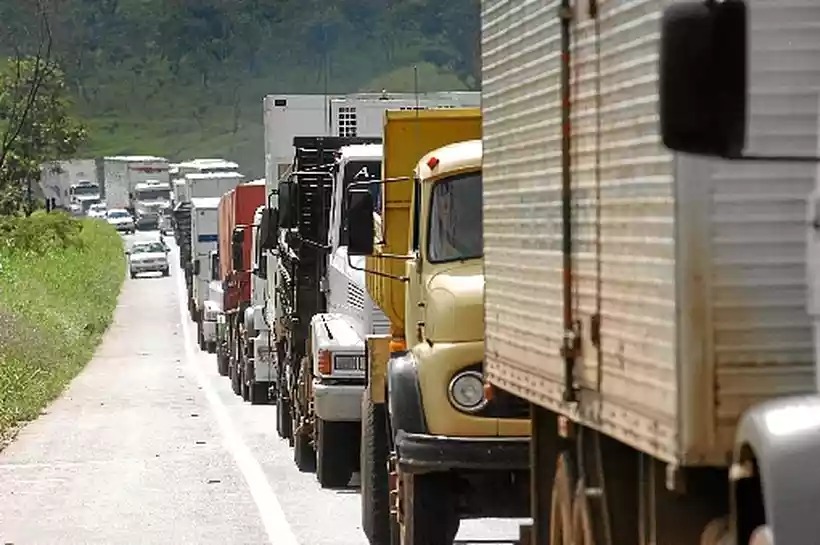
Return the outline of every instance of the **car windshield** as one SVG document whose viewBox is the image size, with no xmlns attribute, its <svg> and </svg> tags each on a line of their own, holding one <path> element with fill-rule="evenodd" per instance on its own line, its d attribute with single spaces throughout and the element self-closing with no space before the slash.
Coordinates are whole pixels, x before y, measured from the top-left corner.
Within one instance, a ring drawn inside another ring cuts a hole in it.
<svg viewBox="0 0 820 545">
<path fill-rule="evenodd" d="M 456 176 L 439 181 L 433 186 L 427 248 L 429 262 L 437 263 L 477 258 L 483 256 L 482 207 L 482 177 L 480 171 Z"/>
<path fill-rule="evenodd" d="M 98 204 L 95 204 L 90 207 L 90 209 L 91 211 L 96 212 L 104 211 L 106 206 Z"/>
<path fill-rule="evenodd" d="M 125 211 L 111 211 L 109 212 L 108 213 L 108 217 L 117 219 L 120 218 L 125 218 L 129 216 L 129 214 Z"/>
<path fill-rule="evenodd" d="M 155 242 L 157 243 L 141 244 L 133 246 L 132 251 L 133 254 L 144 253 L 162 253 L 165 249 L 162 243 Z"/>
</svg>

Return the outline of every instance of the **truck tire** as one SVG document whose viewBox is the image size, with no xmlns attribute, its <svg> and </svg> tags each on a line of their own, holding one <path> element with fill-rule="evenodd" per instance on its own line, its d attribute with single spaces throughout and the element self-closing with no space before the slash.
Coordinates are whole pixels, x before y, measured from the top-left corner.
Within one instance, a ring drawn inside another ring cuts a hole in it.
<svg viewBox="0 0 820 545">
<path fill-rule="evenodd" d="M 355 460 L 355 447 L 356 437 L 354 423 L 348 422 L 332 422 L 317 418 L 316 472 L 317 478 L 322 488 L 345 488 L 349 483 L 354 470 Z"/>
<path fill-rule="evenodd" d="M 223 349 L 216 347 L 217 358 L 217 368 L 219 375 L 224 377 L 229 375 L 229 365 L 228 358 Z"/>
<path fill-rule="evenodd" d="M 386 545 L 391 543 L 391 523 L 387 465 L 388 457 L 388 444 L 386 418 L 386 409 L 384 404 L 373 404 L 366 392 L 362 397 L 361 444 L 360 458 L 361 476 L 360 488 L 362 521 L 363 530 L 371 545 Z"/>
<path fill-rule="evenodd" d="M 292 440 L 292 430 L 290 414 L 289 400 L 287 399 L 281 393 L 277 397 L 276 409 L 277 415 L 277 433 L 282 439 Z"/>
<path fill-rule="evenodd" d="M 269 400 L 268 399 L 269 383 L 265 382 L 255 382 L 251 384 L 249 400 L 252 405 L 259 405 L 268 404 Z"/>
<path fill-rule="evenodd" d="M 414 474 L 400 473 L 402 497 L 403 519 L 401 527 L 401 545 L 452 545 L 458 531 L 460 523 L 453 483 L 449 475 L 445 473 Z"/>
<path fill-rule="evenodd" d="M 232 366 L 230 366 L 230 374 L 232 389 L 235 395 L 241 395 L 241 386 L 239 372 L 238 363 L 234 361 Z"/>
<path fill-rule="evenodd" d="M 203 327 L 201 321 L 197 321 L 197 337 L 199 349 L 203 351 L 206 349 L 206 345 L 205 340 Z"/>
<path fill-rule="evenodd" d="M 163 268 L 162 275 L 164 277 L 166 277 L 170 276 L 170 272 L 169 268 L 165 268 L 164 270 Z"/>
<path fill-rule="evenodd" d="M 304 433 L 294 434 L 294 461 L 300 472 L 307 473 L 316 471 L 316 453 L 313 447 L 310 443 L 310 436 Z"/>
<path fill-rule="evenodd" d="M 243 401 L 248 402 L 250 399 L 250 387 L 247 380 L 245 370 L 243 364 L 239 371 L 240 379 L 240 391 Z"/>
</svg>

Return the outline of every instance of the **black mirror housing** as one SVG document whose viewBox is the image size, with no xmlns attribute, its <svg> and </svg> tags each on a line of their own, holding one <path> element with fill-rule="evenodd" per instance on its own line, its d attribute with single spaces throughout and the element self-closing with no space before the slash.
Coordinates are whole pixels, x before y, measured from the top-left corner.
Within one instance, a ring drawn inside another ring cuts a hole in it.
<svg viewBox="0 0 820 545">
<path fill-rule="evenodd" d="M 259 245 L 262 250 L 270 250 L 275 249 L 278 243 L 278 230 L 279 226 L 278 213 L 278 209 L 266 208 L 263 212 L 259 229 Z"/>
<path fill-rule="evenodd" d="M 241 244 L 244 240 L 244 229 L 240 227 L 236 227 L 232 235 L 232 240 L 233 244 Z"/>
<path fill-rule="evenodd" d="M 746 3 L 742 0 L 725 0 L 720 2 L 691 1 L 675 3 L 665 9 L 662 17 L 659 71 L 660 125 L 664 145 L 674 151 L 731 158 L 739 156 L 745 147 L 747 114 L 747 29 L 748 19 Z"/>
<path fill-rule="evenodd" d="M 289 181 L 284 181 L 279 183 L 278 188 L 278 224 L 281 229 L 290 229 L 295 227 L 295 211 L 297 196 L 297 186 L 295 182 Z"/>
<path fill-rule="evenodd" d="M 197 276 L 200 274 L 201 267 L 199 258 L 193 262 L 193 274 Z"/>
<path fill-rule="evenodd" d="M 347 227 L 348 231 L 348 256 L 368 256 L 373 254 L 374 246 L 374 220 L 373 216 L 374 208 L 372 195 L 367 187 L 362 188 L 352 188 L 347 195 L 348 201 Z"/>
</svg>

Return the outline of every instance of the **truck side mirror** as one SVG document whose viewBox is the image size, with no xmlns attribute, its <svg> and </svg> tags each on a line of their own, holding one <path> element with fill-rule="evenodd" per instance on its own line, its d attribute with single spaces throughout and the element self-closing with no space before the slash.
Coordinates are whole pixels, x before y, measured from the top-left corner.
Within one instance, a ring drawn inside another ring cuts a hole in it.
<svg viewBox="0 0 820 545">
<path fill-rule="evenodd" d="M 193 275 L 199 276 L 201 267 L 200 263 L 200 260 L 198 259 L 193 262 Z"/>
<path fill-rule="evenodd" d="M 295 183 L 290 181 L 284 181 L 279 183 L 278 188 L 278 224 L 281 229 L 290 229 L 295 227 L 294 209 L 296 205 L 296 191 L 297 187 Z"/>
<path fill-rule="evenodd" d="M 240 227 L 235 229 L 232 236 L 232 263 L 234 271 L 239 271 L 243 270 L 243 256 L 244 234 L 244 229 Z"/>
<path fill-rule="evenodd" d="M 665 9 L 662 15 L 659 72 L 660 125 L 664 145 L 672 150 L 695 154 L 737 158 L 745 148 L 747 104 L 747 9 L 744 0 L 727 0 L 716 2 L 701 1 L 676 2 Z"/>
<path fill-rule="evenodd" d="M 263 211 L 259 231 L 259 245 L 262 250 L 271 250 L 276 248 L 278 241 L 278 234 L 279 222 L 277 209 L 267 208 Z"/>
<path fill-rule="evenodd" d="M 374 244 L 373 198 L 368 188 L 361 189 L 351 189 L 348 194 L 348 210 L 347 219 L 348 241 L 348 256 L 368 256 L 373 254 Z"/>
</svg>

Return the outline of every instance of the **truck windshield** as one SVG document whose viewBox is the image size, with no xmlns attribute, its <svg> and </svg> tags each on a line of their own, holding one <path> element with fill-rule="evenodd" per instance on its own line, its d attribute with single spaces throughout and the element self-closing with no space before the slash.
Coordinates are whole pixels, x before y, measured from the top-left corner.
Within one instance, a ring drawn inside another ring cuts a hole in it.
<svg viewBox="0 0 820 545">
<path fill-rule="evenodd" d="M 82 186 L 77 186 L 71 189 L 75 196 L 86 196 L 95 195 L 99 194 L 99 187 L 95 185 L 86 185 Z"/>
<path fill-rule="evenodd" d="M 379 179 L 381 170 L 381 161 L 354 161 L 349 162 L 345 165 L 343 175 L 344 190 L 345 194 L 350 183 L 355 182 L 360 182 Z M 345 246 L 348 244 L 347 221 L 347 198 L 343 198 L 342 203 L 340 233 L 340 246 Z M 381 184 L 375 183 L 369 186 L 374 205 L 375 211 L 380 211 L 380 206 Z"/>
<path fill-rule="evenodd" d="M 136 192 L 136 196 L 137 200 L 150 201 L 166 200 L 170 200 L 170 190 L 166 189 L 155 189 L 151 190 L 140 190 Z"/>
<path fill-rule="evenodd" d="M 431 207 L 427 249 L 428 259 L 431 263 L 439 263 L 477 258 L 483 256 L 482 205 L 482 177 L 479 171 L 446 178 L 435 183 L 432 190 Z"/>
</svg>

